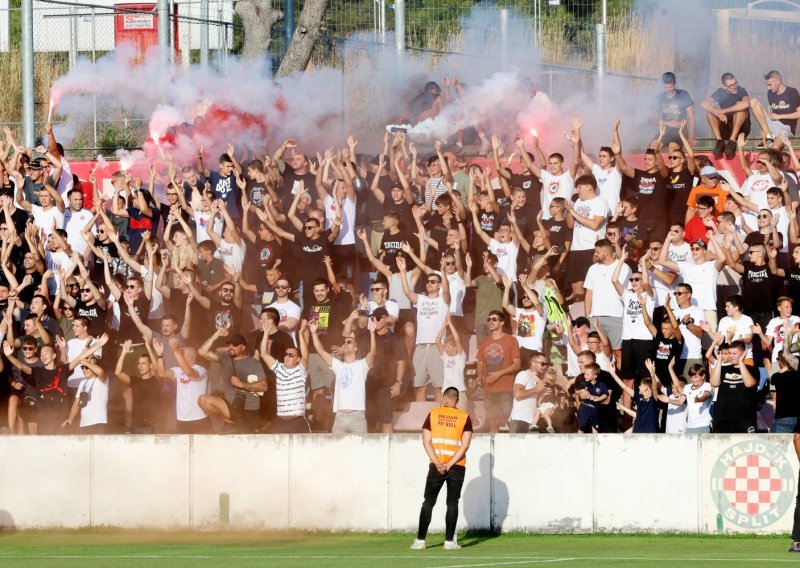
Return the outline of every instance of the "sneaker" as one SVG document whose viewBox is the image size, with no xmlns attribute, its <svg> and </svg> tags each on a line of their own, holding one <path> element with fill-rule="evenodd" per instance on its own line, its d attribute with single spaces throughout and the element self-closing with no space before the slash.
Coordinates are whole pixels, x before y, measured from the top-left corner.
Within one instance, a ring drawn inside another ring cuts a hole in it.
<svg viewBox="0 0 800 568">
<path fill-rule="evenodd" d="M 415 550 L 421 550 L 426 548 L 425 540 L 415 539 L 413 543 L 410 548 L 410 549 Z"/>
<path fill-rule="evenodd" d="M 763 141 L 761 142 L 755 147 L 759 150 L 764 150 L 764 149 L 772 147 L 775 141 L 775 139 L 770 137 L 766 137 L 765 142 Z"/>
<path fill-rule="evenodd" d="M 714 157 L 718 159 L 722 157 L 726 146 L 724 140 L 716 140 L 716 144 L 713 153 Z"/>
<path fill-rule="evenodd" d="M 551 433 L 555 433 L 555 431 L 554 427 L 550 426 L 549 425 L 546 429 L 547 432 L 553 434 Z"/>
<path fill-rule="evenodd" d="M 456 550 L 461 549 L 461 546 L 455 541 L 457 540 L 449 541 L 445 540 L 443 548 L 446 550 Z"/>
<path fill-rule="evenodd" d="M 725 151 L 724 149 L 725 158 L 730 160 L 734 158 L 736 154 L 737 147 L 735 141 L 731 140 L 727 140 L 725 143 Z"/>
<path fill-rule="evenodd" d="M 790 553 L 800 553 L 800 542 L 794 542 L 791 546 L 789 550 Z"/>
</svg>

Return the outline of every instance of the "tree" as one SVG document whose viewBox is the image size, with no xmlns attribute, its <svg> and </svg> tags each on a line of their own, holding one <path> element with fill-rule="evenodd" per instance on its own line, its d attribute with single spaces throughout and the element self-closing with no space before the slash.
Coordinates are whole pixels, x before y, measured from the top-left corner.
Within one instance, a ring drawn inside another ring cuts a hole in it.
<svg viewBox="0 0 800 568">
<path fill-rule="evenodd" d="M 330 0 L 306 0 L 302 10 L 288 50 L 283 59 L 277 73 L 277 77 L 285 77 L 305 70 L 310 60 L 313 48 L 321 32 L 322 22 L 329 5 Z"/>
<path fill-rule="evenodd" d="M 271 0 L 238 0 L 235 6 L 235 13 L 241 18 L 244 29 L 244 44 L 242 50 L 242 57 L 248 59 L 254 59 L 262 57 L 268 50 L 272 40 L 271 36 L 273 25 L 284 17 L 282 11 L 274 8 Z"/>
</svg>

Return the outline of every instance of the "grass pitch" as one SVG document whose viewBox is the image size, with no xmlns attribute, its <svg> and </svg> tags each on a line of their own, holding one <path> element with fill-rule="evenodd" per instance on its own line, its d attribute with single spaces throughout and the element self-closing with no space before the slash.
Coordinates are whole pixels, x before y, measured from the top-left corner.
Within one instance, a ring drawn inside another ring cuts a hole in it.
<svg viewBox="0 0 800 568">
<path fill-rule="evenodd" d="M 667 566 L 676 567 L 751 567 L 759 563 L 800 563 L 800 556 L 787 553 L 790 541 L 787 537 L 651 535 L 492 535 L 480 534 L 459 536 L 462 551 L 444 551 L 442 534 L 429 535 L 427 551 L 413 551 L 408 548 L 413 540 L 413 534 L 290 533 L 155 532 L 87 529 L 74 531 L 25 531 L 0 533 L 0 566 L 27 567 L 116 567 L 252 567 L 279 566 L 283 568 L 304 567 L 343 567 L 352 568 L 381 566 L 466 568 L 473 567 L 554 565 L 568 567 L 584 566 L 599 567 Z"/>
</svg>

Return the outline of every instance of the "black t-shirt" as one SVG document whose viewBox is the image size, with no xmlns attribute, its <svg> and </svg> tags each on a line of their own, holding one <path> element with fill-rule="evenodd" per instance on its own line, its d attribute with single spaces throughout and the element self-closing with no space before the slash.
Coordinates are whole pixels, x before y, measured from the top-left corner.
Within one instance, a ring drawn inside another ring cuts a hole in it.
<svg viewBox="0 0 800 568">
<path fill-rule="evenodd" d="M 215 298 L 211 300 L 211 305 L 210 309 L 212 326 L 212 330 L 221 329 L 225 329 L 229 330 L 229 335 L 240 333 L 242 324 L 241 309 L 237 307 L 232 301 L 230 304 L 224 305 L 219 299 Z"/>
<path fill-rule="evenodd" d="M 78 299 L 75 306 L 75 317 L 86 317 L 89 321 L 88 333 L 94 337 L 98 337 L 105 332 L 107 310 L 103 310 L 96 302 L 90 305 L 83 301 Z"/>
<path fill-rule="evenodd" d="M 639 201 L 639 205 L 638 218 L 644 220 L 661 220 L 665 219 L 667 208 L 666 198 L 667 196 L 667 179 L 663 177 L 660 172 L 650 173 L 635 168 L 635 173 L 631 190 L 626 194 L 636 196 Z"/>
<path fill-rule="evenodd" d="M 116 244 L 111 241 L 103 242 L 96 240 L 95 243 L 95 247 L 105 254 L 109 256 L 110 259 L 118 259 L 119 255 Z M 92 278 L 96 281 L 104 281 L 104 261 L 99 257 L 95 256 L 91 269 L 92 269 Z M 113 263 L 109 267 L 109 268 L 113 275 Z"/>
<path fill-rule="evenodd" d="M 571 233 L 567 225 L 566 219 L 559 221 L 552 219 L 542 220 L 542 223 L 549 232 L 549 238 L 553 246 L 559 247 L 559 251 L 563 252 L 565 246 L 567 241 L 571 240 Z"/>
<path fill-rule="evenodd" d="M 800 105 L 800 92 L 795 88 L 787 86 L 783 93 L 773 93 L 770 91 L 767 92 L 767 97 L 771 112 L 777 115 L 782 115 L 795 113 Z M 795 134 L 798 119 L 781 119 L 780 121 L 790 127 L 792 134 Z"/>
<path fill-rule="evenodd" d="M 800 416 L 800 372 L 788 369 L 785 371 L 776 373 L 769 379 L 775 388 L 776 396 L 776 401 L 775 418 L 796 417 Z"/>
<path fill-rule="evenodd" d="M 739 87 L 736 93 L 731 93 L 727 90 L 723 88 L 719 88 L 711 94 L 711 98 L 718 103 L 720 109 L 727 109 L 749 96 L 747 92 L 743 87 Z M 746 112 L 746 118 L 740 132 L 749 132 L 751 125 L 750 113 L 748 109 Z M 733 114 L 732 113 L 728 113 L 729 117 Z"/>
<path fill-rule="evenodd" d="M 676 89 L 671 99 L 664 91 L 659 95 L 657 101 L 662 120 L 667 121 L 676 121 L 685 120 L 687 116 L 687 109 L 691 107 L 694 103 L 692 98 L 686 90 Z"/>
<path fill-rule="evenodd" d="M 757 386 L 745 387 L 743 378 L 738 367 L 733 365 L 724 365 L 721 369 L 721 380 L 715 405 L 715 419 L 730 421 L 755 421 L 757 401 Z M 747 369 L 752 377 L 757 379 L 759 375 L 757 368 L 748 365 Z"/>
<path fill-rule="evenodd" d="M 787 291 L 789 297 L 796 299 L 794 303 L 793 312 L 797 316 L 800 312 L 800 301 L 796 300 L 800 297 L 800 267 L 793 266 L 785 270 L 788 284 Z"/>
<path fill-rule="evenodd" d="M 137 428 L 154 427 L 159 409 L 159 402 L 162 390 L 162 383 L 157 379 L 153 377 L 143 380 L 137 372 L 130 376 L 133 399 L 133 425 Z"/>
<path fill-rule="evenodd" d="M 437 268 L 440 266 L 441 256 L 446 247 L 446 240 L 448 229 L 445 224 L 444 217 L 435 212 L 425 222 L 425 228 L 430 231 L 430 237 L 438 243 L 438 250 L 432 247 L 428 248 L 426 259 L 426 265 L 430 267 Z M 450 222 L 452 228 L 457 228 L 457 223 L 454 217 Z"/>
<path fill-rule="evenodd" d="M 312 196 L 315 196 L 316 176 L 309 172 L 301 175 L 296 173 L 287 162 L 283 175 L 283 188 L 281 194 L 285 212 L 287 213 L 295 197 L 292 193 L 294 182 L 298 181 L 302 181 L 304 190 L 309 192 Z"/>
<path fill-rule="evenodd" d="M 303 318 L 309 321 L 317 321 L 319 325 L 317 335 L 324 347 L 328 350 L 333 346 L 341 344 L 344 329 L 343 323 L 352 311 L 346 292 L 336 296 L 331 292 L 327 301 L 321 303 L 314 300 L 312 304 L 305 309 Z M 309 353 L 317 353 L 312 341 L 309 347 Z"/>
<path fill-rule="evenodd" d="M 536 217 L 537 213 L 531 205 L 527 201 L 522 208 L 518 208 L 512 209 L 513 205 L 503 208 L 500 215 L 501 222 L 507 221 L 509 212 L 513 211 L 517 224 L 523 235 L 528 235 L 531 230 L 536 226 Z"/>
<path fill-rule="evenodd" d="M 256 180 L 247 178 L 245 191 L 248 198 L 252 205 L 259 208 L 263 206 L 264 195 L 267 195 L 266 182 L 259 182 Z"/>
<path fill-rule="evenodd" d="M 238 219 L 240 215 L 238 202 L 240 193 L 234 174 L 224 177 L 215 171 L 211 171 L 208 179 L 211 186 L 211 190 L 216 198 L 225 202 L 228 212 L 233 219 Z"/>
<path fill-rule="evenodd" d="M 688 168 L 684 167 L 680 172 L 670 172 L 667 182 L 670 202 L 670 216 L 673 218 L 678 218 L 682 219 L 686 212 L 689 194 L 694 186 L 694 175 L 690 172 Z"/>
<path fill-rule="evenodd" d="M 312 282 L 315 278 L 323 277 L 327 277 L 327 271 L 323 260 L 325 256 L 331 257 L 332 245 L 328 239 L 330 235 L 330 231 L 323 231 L 317 239 L 313 240 L 302 234 L 296 234 L 295 239 L 294 248 L 295 256 L 303 268 L 302 273 L 302 278 L 304 282 L 308 283 Z"/>
<path fill-rule="evenodd" d="M 399 231 L 398 233 L 393 235 L 386 231 L 384 231 L 381 241 L 380 250 L 385 253 L 381 261 L 394 273 L 398 271 L 396 261 L 398 255 L 402 254 L 402 245 L 404 241 L 411 243 L 411 236 L 403 231 Z"/>
<path fill-rule="evenodd" d="M 384 201 L 383 208 L 383 212 L 394 212 L 398 214 L 400 218 L 400 222 L 399 227 L 401 231 L 412 232 L 416 232 L 416 223 L 412 211 L 412 206 L 404 199 L 399 203 L 394 203 L 389 197 Z"/>
<path fill-rule="evenodd" d="M 543 186 L 540 180 L 532 174 L 520 174 L 512 173 L 508 184 L 513 188 L 518 187 L 523 189 L 526 194 L 526 205 L 530 205 L 533 210 L 533 219 L 541 210 L 541 193 Z"/>
<path fill-rule="evenodd" d="M 37 408 L 47 411 L 48 410 L 56 411 L 60 410 L 66 412 L 68 409 L 65 403 L 67 400 L 67 385 L 70 372 L 67 364 L 57 364 L 54 369 L 47 369 L 43 367 L 31 367 L 31 381 L 34 387 L 42 394 L 37 404 Z"/>
<path fill-rule="evenodd" d="M 119 329 L 117 337 L 119 345 L 129 339 L 135 344 L 143 342 L 142 334 L 136 326 L 133 321 L 128 310 L 128 306 L 124 299 L 120 297 L 119 306 L 120 313 L 119 322 Z M 149 318 L 149 313 L 150 299 L 149 301 L 143 292 L 133 305 L 134 309 L 144 324 L 147 325 Z"/>
<path fill-rule="evenodd" d="M 384 198 L 383 204 L 380 203 L 371 190 L 366 189 L 359 194 L 358 204 L 357 225 L 367 224 L 381 221 L 387 204 L 391 203 L 391 193 L 392 181 L 388 174 L 380 175 L 378 182 L 378 190 L 383 194 Z M 364 181 L 368 188 L 370 188 L 375 176 L 370 171 Z"/>
<path fill-rule="evenodd" d="M 742 275 L 742 284 L 743 312 L 747 313 L 752 312 L 768 312 L 772 310 L 774 305 L 772 298 L 772 274 L 769 269 L 768 265 L 757 266 L 751 262 L 743 262 L 744 271 Z"/>
<path fill-rule="evenodd" d="M 674 335 L 671 339 L 665 338 L 657 324 L 657 333 L 653 343 L 653 352 L 652 359 L 656 368 L 656 375 L 662 383 L 670 389 L 672 381 L 668 368 L 670 360 L 674 357 L 677 361 L 681 357 L 683 346 L 683 342 L 678 340 Z"/>
<path fill-rule="evenodd" d="M 404 340 L 392 333 L 382 334 L 376 334 L 376 352 L 375 363 L 370 369 L 367 376 L 368 387 L 392 387 L 397 377 L 397 362 L 407 358 Z M 365 329 L 360 329 L 357 333 L 359 352 L 365 354 L 369 352 L 370 344 L 370 332 Z"/>
</svg>

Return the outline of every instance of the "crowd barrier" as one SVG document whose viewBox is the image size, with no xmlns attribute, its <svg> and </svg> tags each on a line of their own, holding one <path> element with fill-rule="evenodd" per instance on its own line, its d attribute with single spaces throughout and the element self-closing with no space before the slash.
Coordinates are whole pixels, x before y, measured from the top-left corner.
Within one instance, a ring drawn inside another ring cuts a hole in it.
<svg viewBox="0 0 800 568">
<path fill-rule="evenodd" d="M 416 528 L 428 463 L 418 435 L 140 436 L 0 437 L 0 525 L 7 528 L 68 528 L 94 526 L 171 529 L 411 531 Z M 468 457 L 459 522 L 461 528 L 541 532 L 653 531 L 786 533 L 791 529 L 798 467 L 790 435 L 596 435 L 475 435 Z M 444 530 L 444 489 L 433 517 L 432 530 Z"/>
</svg>

